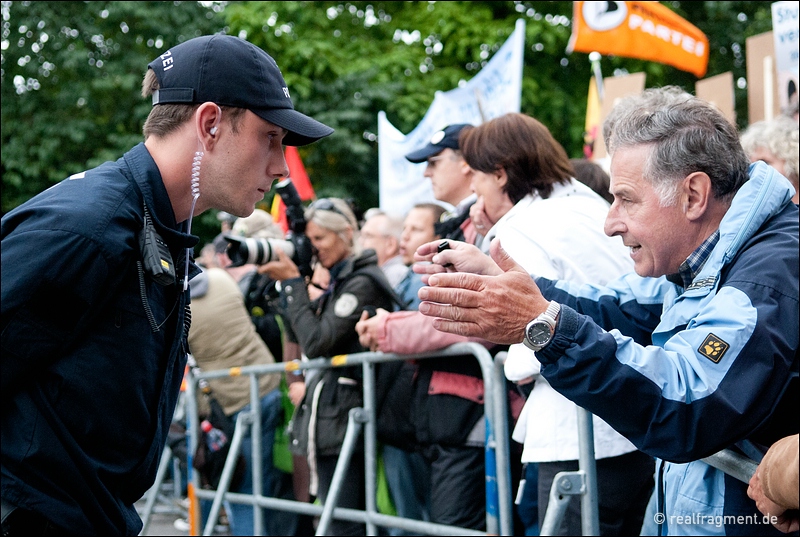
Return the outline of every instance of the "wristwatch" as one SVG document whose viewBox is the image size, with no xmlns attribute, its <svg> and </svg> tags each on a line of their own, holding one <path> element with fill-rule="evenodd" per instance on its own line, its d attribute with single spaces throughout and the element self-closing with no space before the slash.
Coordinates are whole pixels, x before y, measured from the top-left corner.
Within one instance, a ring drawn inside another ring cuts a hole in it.
<svg viewBox="0 0 800 537">
<path fill-rule="evenodd" d="M 533 320 L 526 326 L 523 344 L 530 349 L 534 351 L 538 351 L 545 347 L 553 338 L 555 331 L 557 317 L 560 311 L 560 304 L 552 300 L 545 311 Z"/>
</svg>

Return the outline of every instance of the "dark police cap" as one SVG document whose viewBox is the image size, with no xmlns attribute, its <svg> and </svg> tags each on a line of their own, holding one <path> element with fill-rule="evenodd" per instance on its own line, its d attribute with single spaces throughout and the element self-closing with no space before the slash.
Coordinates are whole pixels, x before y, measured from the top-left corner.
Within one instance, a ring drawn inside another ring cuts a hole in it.
<svg viewBox="0 0 800 537">
<path fill-rule="evenodd" d="M 150 63 L 147 67 L 154 70 L 160 87 L 153 95 L 153 105 L 169 103 L 198 103 L 211 102 L 221 105 L 248 109 L 260 117 L 288 131 L 282 143 L 292 146 L 306 145 L 331 134 L 333 129 L 295 110 L 286 84 L 278 66 L 271 56 L 258 47 L 242 39 L 225 35 L 213 35 L 194 38 L 173 47 Z"/>
<path fill-rule="evenodd" d="M 437 154 L 446 148 L 459 149 L 458 141 L 460 132 L 466 127 L 473 127 L 469 124 L 454 124 L 434 133 L 427 145 L 406 155 L 405 158 L 411 162 L 416 163 L 420 163 Z"/>
</svg>

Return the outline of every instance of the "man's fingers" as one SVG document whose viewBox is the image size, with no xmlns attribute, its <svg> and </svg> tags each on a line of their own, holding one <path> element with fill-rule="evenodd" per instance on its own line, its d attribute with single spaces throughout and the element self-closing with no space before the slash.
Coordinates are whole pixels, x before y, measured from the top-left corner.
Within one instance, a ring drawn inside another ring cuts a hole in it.
<svg viewBox="0 0 800 537">
<path fill-rule="evenodd" d="M 421 302 L 419 306 L 419 311 L 425 315 L 450 321 L 455 321 L 461 323 L 479 323 L 482 313 L 476 308 L 455 307 L 445 304 L 433 302 Z"/>
<path fill-rule="evenodd" d="M 440 288 L 454 288 L 471 291 L 479 291 L 483 289 L 483 277 L 479 275 L 468 273 L 438 273 L 430 276 L 428 285 Z"/>
<path fill-rule="evenodd" d="M 431 256 L 437 253 L 439 244 L 441 243 L 441 239 L 423 244 L 417 248 L 414 257 L 416 261 L 430 260 L 430 256 Z"/>
<path fill-rule="evenodd" d="M 479 336 L 480 332 L 480 328 L 478 324 L 470 322 L 462 322 L 449 320 L 440 318 L 435 318 L 432 325 L 438 330 L 455 334 L 467 337 Z"/>
<path fill-rule="evenodd" d="M 481 303 L 481 296 L 479 292 L 466 289 L 452 288 L 442 288 L 431 285 L 420 288 L 418 292 L 418 297 L 423 301 L 455 306 L 462 308 L 471 309 L 480 307 Z M 429 280 L 433 278 L 436 276 L 431 276 Z"/>
<path fill-rule="evenodd" d="M 507 253 L 502 247 L 498 238 L 492 240 L 490 247 L 490 254 L 492 258 L 503 271 L 506 272 L 513 270 L 526 273 L 527 275 L 527 271 L 515 261 Z"/>
</svg>

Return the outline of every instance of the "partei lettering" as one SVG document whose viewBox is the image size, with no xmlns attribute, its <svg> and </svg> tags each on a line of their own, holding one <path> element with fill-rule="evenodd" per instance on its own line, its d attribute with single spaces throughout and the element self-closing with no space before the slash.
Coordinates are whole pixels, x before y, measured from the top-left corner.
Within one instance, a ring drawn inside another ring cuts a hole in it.
<svg viewBox="0 0 800 537">
<path fill-rule="evenodd" d="M 705 51 L 705 44 L 696 40 L 677 31 L 660 24 L 656 24 L 636 14 L 632 14 L 629 18 L 629 27 L 632 31 L 637 29 L 680 47 L 687 52 L 702 58 Z"/>
<path fill-rule="evenodd" d="M 167 52 L 161 55 L 160 57 L 162 61 L 162 66 L 164 71 L 171 69 L 174 65 L 174 59 L 172 56 L 171 51 L 167 51 Z"/>
</svg>

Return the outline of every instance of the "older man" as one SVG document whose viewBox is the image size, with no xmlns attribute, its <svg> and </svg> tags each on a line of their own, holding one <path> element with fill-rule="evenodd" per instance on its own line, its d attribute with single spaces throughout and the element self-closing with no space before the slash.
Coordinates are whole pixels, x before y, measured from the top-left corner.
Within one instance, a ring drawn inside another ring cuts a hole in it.
<svg viewBox="0 0 800 537">
<path fill-rule="evenodd" d="M 379 209 L 374 208 L 367 211 L 365 221 L 361 228 L 359 239 L 362 248 L 375 250 L 378 260 L 378 265 L 383 271 L 392 287 L 396 287 L 405 276 L 408 271 L 408 267 L 400 254 L 400 242 L 403 226 L 402 220 Z"/>
<path fill-rule="evenodd" d="M 417 270 L 431 274 L 420 292 L 422 314 L 433 317 L 438 330 L 485 338 L 498 343 L 526 343 L 542 363 L 541 374 L 561 393 L 605 420 L 645 452 L 658 457 L 658 511 L 654 518 L 670 535 L 693 534 L 767 533 L 775 529 L 763 523 L 754 503 L 746 496 L 746 485 L 699 460 L 725 448 L 736 446 L 748 451 L 799 431 L 796 416 L 799 312 L 798 271 L 798 207 L 790 201 L 795 192 L 789 181 L 761 162 L 749 167 L 735 130 L 714 107 L 696 98 L 665 99 L 662 90 L 650 90 L 619 105 L 610 139 L 612 204 L 605 226 L 607 234 L 621 236 L 635 264 L 635 274 L 626 275 L 602 288 L 530 277 L 502 251 L 500 243 L 492 244 L 492 261 L 464 245 L 437 254 L 435 242 L 419 247 L 417 259 L 433 261 L 434 265 L 419 265 Z M 453 263 L 457 274 L 442 274 L 446 263 Z"/>
</svg>

